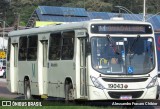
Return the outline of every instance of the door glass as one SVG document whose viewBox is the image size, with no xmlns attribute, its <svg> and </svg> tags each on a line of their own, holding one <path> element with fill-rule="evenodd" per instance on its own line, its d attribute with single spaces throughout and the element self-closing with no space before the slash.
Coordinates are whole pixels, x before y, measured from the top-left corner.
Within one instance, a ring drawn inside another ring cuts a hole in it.
<svg viewBox="0 0 160 109">
<path fill-rule="evenodd" d="M 17 57 L 18 54 L 18 50 L 17 52 L 18 48 L 18 44 L 13 44 L 14 48 L 14 67 L 17 67 L 17 61 L 18 55 Z"/>
<path fill-rule="evenodd" d="M 47 56 L 48 48 L 47 50 L 48 46 L 48 41 L 42 41 L 43 47 L 43 67 L 47 67 Z"/>
</svg>

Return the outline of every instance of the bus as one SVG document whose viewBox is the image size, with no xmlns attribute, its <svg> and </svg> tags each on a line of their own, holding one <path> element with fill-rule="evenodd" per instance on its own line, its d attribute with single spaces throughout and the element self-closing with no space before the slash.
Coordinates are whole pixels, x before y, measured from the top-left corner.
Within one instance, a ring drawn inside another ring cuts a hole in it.
<svg viewBox="0 0 160 109">
<path fill-rule="evenodd" d="M 43 98 L 52 97 L 64 98 L 66 101 L 73 100 L 113 100 L 148 99 L 156 99 L 158 96 L 158 86 L 157 59 L 154 33 L 152 25 L 146 22 L 125 20 L 117 18 L 106 20 L 94 20 L 79 22 L 35 28 L 30 29 L 13 31 L 9 33 L 7 59 L 7 88 L 13 93 L 24 94 L 26 99 L 31 99 L 32 97 L 39 96 Z"/>
</svg>

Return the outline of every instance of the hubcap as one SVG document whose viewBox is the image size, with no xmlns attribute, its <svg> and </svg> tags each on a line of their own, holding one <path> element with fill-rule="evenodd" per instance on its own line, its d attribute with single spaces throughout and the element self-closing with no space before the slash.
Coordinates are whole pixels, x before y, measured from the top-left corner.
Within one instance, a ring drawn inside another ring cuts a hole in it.
<svg viewBox="0 0 160 109">
<path fill-rule="evenodd" d="M 26 98 L 29 99 L 30 99 L 31 95 L 29 86 L 28 88 L 27 86 Z"/>
</svg>

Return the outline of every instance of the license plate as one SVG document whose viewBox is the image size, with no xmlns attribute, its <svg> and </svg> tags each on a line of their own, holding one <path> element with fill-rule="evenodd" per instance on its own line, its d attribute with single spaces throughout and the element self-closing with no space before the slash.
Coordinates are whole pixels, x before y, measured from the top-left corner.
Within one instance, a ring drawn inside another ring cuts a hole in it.
<svg viewBox="0 0 160 109">
<path fill-rule="evenodd" d="M 120 99 L 123 100 L 131 100 L 132 98 L 132 96 L 128 95 L 124 95 L 120 96 Z"/>
</svg>

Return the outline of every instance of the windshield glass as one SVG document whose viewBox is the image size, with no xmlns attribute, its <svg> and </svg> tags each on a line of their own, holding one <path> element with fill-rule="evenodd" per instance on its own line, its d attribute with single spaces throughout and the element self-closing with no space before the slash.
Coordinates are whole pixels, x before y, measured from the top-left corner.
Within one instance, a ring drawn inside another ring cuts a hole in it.
<svg viewBox="0 0 160 109">
<path fill-rule="evenodd" d="M 92 58 L 92 67 L 97 71 L 103 74 L 133 74 L 131 75 L 138 74 L 145 74 L 150 72 L 155 66 L 155 60 L 153 38 L 149 37 L 142 37 L 138 36 L 136 37 L 93 37 L 91 38 Z"/>
</svg>

